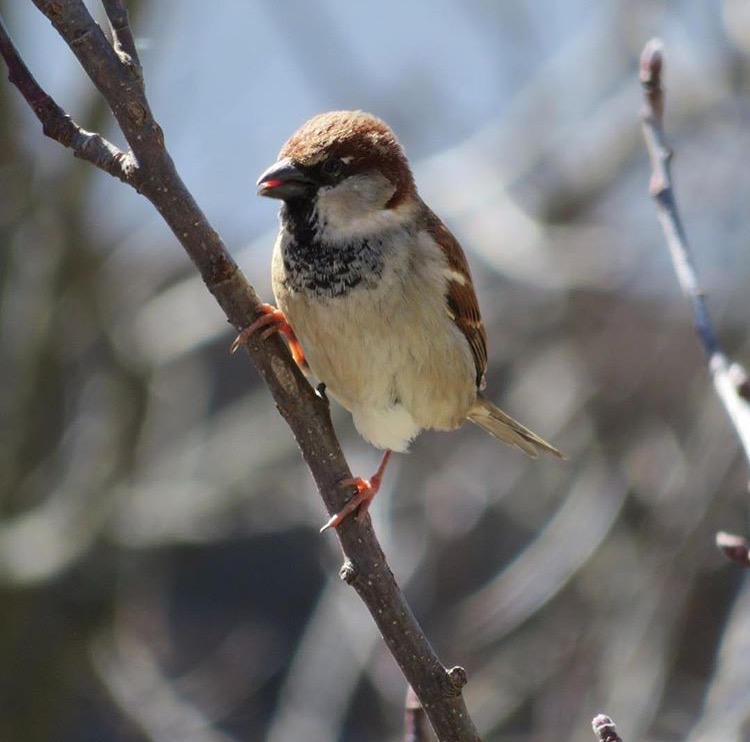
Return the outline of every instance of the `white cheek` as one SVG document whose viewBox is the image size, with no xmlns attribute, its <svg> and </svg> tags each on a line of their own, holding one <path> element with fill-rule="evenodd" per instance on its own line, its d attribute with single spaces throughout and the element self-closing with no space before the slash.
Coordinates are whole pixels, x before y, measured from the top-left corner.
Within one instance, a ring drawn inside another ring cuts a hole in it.
<svg viewBox="0 0 750 742">
<path fill-rule="evenodd" d="M 398 228 L 411 216 L 413 207 L 404 205 L 394 209 L 384 208 L 396 189 L 385 177 L 378 174 L 369 174 L 365 176 L 354 176 L 333 187 L 321 188 L 318 192 L 316 209 L 318 218 L 317 229 L 319 238 L 328 242 L 350 241 L 357 237 L 371 235 Z"/>
</svg>

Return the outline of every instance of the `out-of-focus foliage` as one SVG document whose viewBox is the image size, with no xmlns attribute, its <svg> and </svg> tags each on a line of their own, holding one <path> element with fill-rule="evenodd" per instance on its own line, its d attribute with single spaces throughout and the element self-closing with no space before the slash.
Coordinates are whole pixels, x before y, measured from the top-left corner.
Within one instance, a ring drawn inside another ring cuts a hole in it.
<svg viewBox="0 0 750 742">
<path fill-rule="evenodd" d="M 587 740 L 593 713 L 608 711 L 624 739 L 743 739 L 750 723 L 746 577 L 711 546 L 717 529 L 745 530 L 747 473 L 722 409 L 715 398 L 647 196 L 648 166 L 638 128 L 637 55 L 645 39 L 658 33 L 667 40 L 668 128 L 677 151 L 676 186 L 702 278 L 728 351 L 748 363 L 749 199 L 750 42 L 746 0 L 638 1 L 493 3 L 378 4 L 381 10 L 330 0 L 324 3 L 145 3 L 133 8 L 151 99 L 181 169 L 256 284 L 267 295 L 273 205 L 250 203 L 253 181 L 294 127 L 312 113 L 333 107 L 367 108 L 391 121 L 411 155 L 422 193 L 465 243 L 490 336 L 489 396 L 569 453 L 569 462 L 527 460 L 476 430 L 424 435 L 393 466 L 371 512 L 393 568 L 445 663 L 467 667 L 467 702 L 486 740 Z M 288 431 L 246 361 L 226 354 L 232 333 L 157 216 L 132 193 L 47 143 L 14 89 L 3 81 L 0 97 L 0 741 L 268 740 L 272 742 L 398 739 L 405 684 L 354 593 L 338 580 L 336 540 L 316 533 L 325 516 Z M 33 7 L 5 2 L 9 25 L 38 76 L 86 128 L 110 130 L 107 117 L 66 52 L 54 45 Z M 354 435 L 348 415 L 335 413 L 354 470 L 366 475 L 379 456 Z"/>
</svg>

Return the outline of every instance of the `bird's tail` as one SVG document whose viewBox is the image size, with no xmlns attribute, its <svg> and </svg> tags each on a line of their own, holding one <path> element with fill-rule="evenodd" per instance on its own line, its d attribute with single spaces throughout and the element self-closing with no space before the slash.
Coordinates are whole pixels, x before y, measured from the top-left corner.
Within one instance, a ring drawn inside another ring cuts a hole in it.
<svg viewBox="0 0 750 742">
<path fill-rule="evenodd" d="M 515 445 L 532 458 L 537 458 L 539 451 L 544 451 L 564 459 L 566 455 L 511 417 L 483 397 L 479 396 L 476 403 L 467 416 L 470 420 L 498 439 L 510 445 Z"/>
</svg>

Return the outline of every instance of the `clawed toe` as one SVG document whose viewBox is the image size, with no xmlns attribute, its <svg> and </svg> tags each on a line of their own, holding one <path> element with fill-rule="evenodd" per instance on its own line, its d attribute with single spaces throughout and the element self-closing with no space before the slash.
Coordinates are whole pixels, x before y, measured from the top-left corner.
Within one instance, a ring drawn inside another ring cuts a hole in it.
<svg viewBox="0 0 750 742">
<path fill-rule="evenodd" d="M 335 528 L 339 525 L 351 514 L 356 512 L 356 517 L 364 515 L 376 493 L 377 490 L 373 488 L 370 481 L 360 478 L 351 478 L 340 481 L 338 487 L 355 487 L 355 493 L 351 499 L 345 504 L 343 508 L 329 519 L 320 529 L 321 533 L 331 528 Z"/>
<path fill-rule="evenodd" d="M 294 361 L 304 369 L 307 365 L 301 346 L 292 328 L 283 312 L 270 304 L 261 304 L 261 310 L 263 314 L 250 325 L 240 331 L 230 346 L 230 353 L 234 354 L 241 346 L 248 342 L 251 336 L 261 330 L 260 337 L 264 341 L 276 333 L 281 333 L 286 336 Z"/>
<path fill-rule="evenodd" d="M 233 354 L 250 339 L 250 337 L 261 329 L 269 325 L 260 335 L 261 339 L 266 339 L 271 335 L 280 330 L 279 324 L 286 321 L 281 312 L 270 305 L 263 305 L 263 311 L 269 311 L 257 319 L 252 324 L 241 330 L 235 338 L 230 347 L 230 353 Z M 277 315 L 281 315 L 281 320 Z"/>
<path fill-rule="evenodd" d="M 380 487 L 385 469 L 391 454 L 391 450 L 386 450 L 377 471 L 369 480 L 358 477 L 344 479 L 339 483 L 338 487 L 355 487 L 355 493 L 342 509 L 331 517 L 320 530 L 321 533 L 331 528 L 335 528 L 339 525 L 351 514 L 356 512 L 356 517 L 360 517 L 365 514 Z"/>
</svg>

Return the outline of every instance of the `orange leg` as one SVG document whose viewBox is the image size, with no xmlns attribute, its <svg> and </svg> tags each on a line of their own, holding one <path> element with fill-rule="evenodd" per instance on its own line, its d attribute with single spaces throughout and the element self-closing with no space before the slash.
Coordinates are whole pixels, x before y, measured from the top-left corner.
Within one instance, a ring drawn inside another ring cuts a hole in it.
<svg viewBox="0 0 750 742">
<path fill-rule="evenodd" d="M 344 479 L 339 483 L 339 487 L 354 487 L 356 492 L 353 496 L 339 512 L 332 516 L 320 530 L 321 533 L 330 528 L 335 528 L 339 525 L 353 512 L 357 511 L 357 517 L 365 514 L 381 485 L 383 475 L 391 454 L 391 450 L 386 450 L 375 474 L 368 480 L 358 477 Z"/>
<path fill-rule="evenodd" d="M 262 316 L 240 332 L 234 340 L 230 348 L 230 353 L 234 353 L 249 340 L 252 335 L 261 329 L 260 339 L 266 339 L 275 333 L 279 332 L 287 338 L 294 361 L 303 369 L 307 366 L 302 348 L 293 330 L 282 311 L 269 304 L 261 304 Z"/>
</svg>

